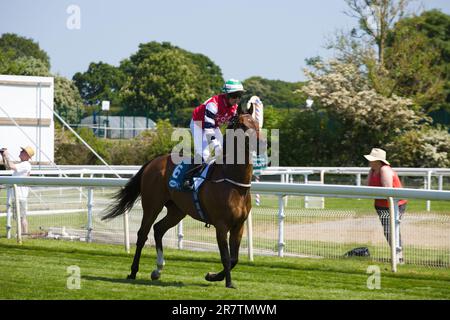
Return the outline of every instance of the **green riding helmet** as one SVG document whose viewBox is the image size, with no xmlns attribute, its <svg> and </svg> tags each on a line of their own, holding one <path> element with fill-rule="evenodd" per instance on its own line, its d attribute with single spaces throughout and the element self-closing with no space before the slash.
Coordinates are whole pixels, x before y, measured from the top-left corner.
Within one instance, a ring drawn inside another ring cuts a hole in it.
<svg viewBox="0 0 450 320">
<path fill-rule="evenodd" d="M 245 91 L 241 82 L 241 81 L 234 79 L 230 79 L 226 81 L 223 87 L 222 91 L 227 94 L 235 92 L 245 92 Z"/>
</svg>

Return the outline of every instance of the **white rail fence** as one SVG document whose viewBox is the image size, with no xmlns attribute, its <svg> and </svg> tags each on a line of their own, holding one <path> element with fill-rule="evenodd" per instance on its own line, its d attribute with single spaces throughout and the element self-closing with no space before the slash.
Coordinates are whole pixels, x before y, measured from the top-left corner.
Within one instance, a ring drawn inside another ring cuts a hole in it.
<svg viewBox="0 0 450 320">
<path fill-rule="evenodd" d="M 370 168 L 364 167 L 268 167 L 258 172 L 259 181 L 279 181 L 283 183 L 290 183 L 295 182 L 313 184 L 333 184 L 354 185 L 361 186 L 365 177 L 366 177 Z M 140 166 L 125 165 L 117 166 L 87 165 L 88 166 L 70 165 L 60 165 L 56 170 L 54 166 L 38 165 L 34 165 L 32 172 L 32 176 L 52 176 L 105 177 L 112 177 L 117 174 L 123 177 L 129 177 L 136 173 L 140 168 Z M 429 190 L 442 190 L 449 189 L 450 181 L 450 169 L 440 168 L 401 168 L 394 168 L 403 181 L 404 186 L 408 188 L 414 188 Z M 431 212 L 431 200 L 426 200 L 426 211 Z M 314 198 L 310 198 L 311 202 L 323 203 L 323 198 Z M 0 171 L 0 176 L 6 176 L 11 175 L 11 171 Z M 288 206 L 288 197 L 285 197 L 285 206 Z M 305 206 L 308 207 L 308 198 L 306 198 Z M 84 197 L 88 197 L 85 193 Z"/>
<path fill-rule="evenodd" d="M 442 191 L 409 189 L 377 188 L 371 187 L 258 182 L 252 184 L 252 192 L 261 194 L 264 206 L 254 207 L 242 245 L 248 252 L 249 258 L 253 260 L 253 253 L 262 254 L 275 254 L 281 257 L 286 255 L 316 257 L 341 258 L 346 251 L 358 246 L 369 246 L 373 259 L 391 261 L 393 272 L 397 267 L 397 250 L 400 246 L 400 220 L 397 206 L 393 204 L 386 218 L 394 220 L 387 224 L 396 226 L 389 230 L 391 245 L 385 239 L 380 221 L 374 212 L 363 212 L 357 209 L 357 203 L 375 198 L 442 200 L 446 201 L 450 200 L 450 191 Z M 130 251 L 130 242 L 135 241 L 135 235 L 142 217 L 142 211 L 139 204 L 122 218 L 106 223 L 100 219 L 103 210 L 110 201 L 110 197 L 117 188 L 124 186 L 128 179 L 104 178 L 13 177 L 0 177 L 0 185 L 11 187 L 15 185 L 29 185 L 40 200 L 29 204 L 29 221 L 32 234 L 45 234 L 46 237 L 90 241 L 124 243 L 126 251 Z M 401 221 L 402 231 L 403 252 L 406 263 L 450 267 L 450 209 L 443 214 L 413 213 L 407 212 Z M 166 246 L 185 248 L 213 250 L 217 249 L 214 230 L 202 228 L 203 224 L 187 217 L 177 227 L 169 231 L 164 240 Z M 335 198 L 352 197 L 343 210 L 331 210 L 305 209 L 301 202 L 305 200 L 305 196 L 323 196 L 331 201 Z M 7 238 L 15 231 L 19 238 L 21 232 L 12 223 L 14 207 L 10 191 L 9 198 L 3 190 L 6 213 L 0 216 L 0 222 L 5 224 Z M 285 207 L 285 199 L 288 195 L 292 198 L 289 207 Z M 87 197 L 79 197 L 81 187 L 86 191 Z"/>
</svg>

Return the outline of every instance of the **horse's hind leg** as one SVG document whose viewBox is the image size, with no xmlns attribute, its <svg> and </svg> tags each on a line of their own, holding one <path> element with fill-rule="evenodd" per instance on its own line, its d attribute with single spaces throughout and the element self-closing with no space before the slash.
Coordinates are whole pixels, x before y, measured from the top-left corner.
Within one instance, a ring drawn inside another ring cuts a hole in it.
<svg viewBox="0 0 450 320">
<path fill-rule="evenodd" d="M 163 249 L 162 240 L 164 235 L 168 230 L 176 225 L 184 218 L 186 214 L 181 211 L 173 202 L 169 202 L 171 203 L 166 204 L 167 210 L 167 215 L 160 221 L 154 226 L 154 235 L 155 243 L 157 254 L 157 268 L 152 272 L 151 277 L 152 280 L 156 280 L 160 278 L 162 270 L 165 264 L 163 254 Z"/>
<path fill-rule="evenodd" d="M 138 231 L 137 236 L 136 249 L 133 261 L 131 268 L 131 273 L 127 277 L 127 279 L 135 279 L 137 273 L 139 269 L 139 264 L 142 250 L 148 238 L 149 233 L 152 225 L 156 219 L 160 211 L 161 211 L 163 207 L 162 203 L 160 206 L 153 205 L 149 209 L 144 202 L 143 204 L 144 212 L 140 228 Z"/>
</svg>

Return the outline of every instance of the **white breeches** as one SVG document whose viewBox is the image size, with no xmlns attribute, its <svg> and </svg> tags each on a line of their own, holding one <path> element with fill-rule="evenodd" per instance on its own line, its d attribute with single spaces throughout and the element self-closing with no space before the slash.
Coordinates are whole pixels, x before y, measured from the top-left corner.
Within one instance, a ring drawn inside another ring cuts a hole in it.
<svg viewBox="0 0 450 320">
<path fill-rule="evenodd" d="M 201 155 L 204 162 L 207 162 L 210 158 L 211 153 L 210 149 L 212 146 L 211 140 L 209 142 L 207 136 L 202 128 L 201 121 L 195 121 L 191 120 L 190 127 L 191 131 L 194 141 L 194 150 L 195 154 Z M 215 134 L 215 138 L 219 141 L 221 146 L 223 145 L 223 136 L 219 128 L 214 129 Z"/>
</svg>

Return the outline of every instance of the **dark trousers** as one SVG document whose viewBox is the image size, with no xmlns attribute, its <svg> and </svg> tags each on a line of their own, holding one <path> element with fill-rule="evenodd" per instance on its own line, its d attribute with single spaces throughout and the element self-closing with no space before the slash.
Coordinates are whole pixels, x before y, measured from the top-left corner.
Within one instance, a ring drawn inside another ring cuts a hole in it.
<svg viewBox="0 0 450 320">
<path fill-rule="evenodd" d="M 389 245 L 391 244 L 390 239 L 390 219 L 389 208 L 375 206 L 378 215 L 380 220 L 383 227 L 384 235 Z M 402 217 L 406 210 L 406 203 L 404 204 L 399 206 L 399 220 L 401 221 Z M 401 234 L 399 233 L 400 234 L 399 239 L 399 243 L 400 247 L 402 247 Z"/>
</svg>

